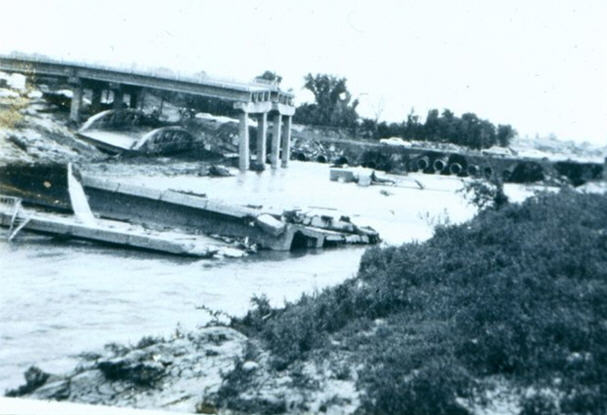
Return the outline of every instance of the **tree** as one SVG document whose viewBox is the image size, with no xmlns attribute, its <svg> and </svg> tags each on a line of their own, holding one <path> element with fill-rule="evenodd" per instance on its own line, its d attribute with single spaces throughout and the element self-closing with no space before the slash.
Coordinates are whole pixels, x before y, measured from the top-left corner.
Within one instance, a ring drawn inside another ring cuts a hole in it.
<svg viewBox="0 0 607 415">
<path fill-rule="evenodd" d="M 403 132 L 402 134 L 403 138 L 414 139 L 420 139 L 423 134 L 423 127 L 419 120 L 419 116 L 415 115 L 414 108 L 411 108 L 410 112 L 407 116 L 407 119 L 405 123 L 403 123 Z"/>
<path fill-rule="evenodd" d="M 429 110 L 425 121 L 423 138 L 429 141 L 439 141 L 440 137 L 440 128 L 439 111 L 436 109 Z"/>
<path fill-rule="evenodd" d="M 276 73 L 272 71 L 266 70 L 263 74 L 259 75 L 254 79 L 264 81 L 278 85 L 282 82 L 282 77 Z"/>
<path fill-rule="evenodd" d="M 314 76 L 311 73 L 305 76 L 305 82 L 304 87 L 313 93 L 316 102 L 312 104 L 304 104 L 297 108 L 295 115 L 296 122 L 339 127 L 355 127 L 358 119 L 356 108 L 358 104 L 358 100 L 352 100 L 352 96 L 346 86 L 346 78 L 338 78 L 332 75 L 324 74 L 318 74 Z"/>
<path fill-rule="evenodd" d="M 512 138 L 516 135 L 516 131 L 509 125 L 503 125 L 499 124 L 497 128 L 497 132 L 496 136 L 498 144 L 503 147 L 507 147 L 510 143 Z"/>
</svg>

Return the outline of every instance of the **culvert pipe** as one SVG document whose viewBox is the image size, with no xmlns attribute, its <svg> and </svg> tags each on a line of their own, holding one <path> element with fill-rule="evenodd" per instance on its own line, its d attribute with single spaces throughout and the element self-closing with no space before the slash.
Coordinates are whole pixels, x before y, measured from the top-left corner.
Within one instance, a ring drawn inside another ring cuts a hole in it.
<svg viewBox="0 0 607 415">
<path fill-rule="evenodd" d="M 476 177 L 480 174 L 480 169 L 478 165 L 474 164 L 470 164 L 468 167 L 467 172 L 469 176 Z"/>
<path fill-rule="evenodd" d="M 511 179 L 514 169 L 515 168 L 507 168 L 502 171 L 502 178 L 504 182 L 508 181 Z"/>
<path fill-rule="evenodd" d="M 434 170 L 439 173 L 443 171 L 447 166 L 448 162 L 448 157 L 440 157 L 436 159 L 435 158 L 433 165 Z"/>
<path fill-rule="evenodd" d="M 493 170 L 490 166 L 486 166 L 485 168 L 484 166 L 483 173 L 484 177 L 488 179 L 492 177 L 493 175 Z"/>
<path fill-rule="evenodd" d="M 429 159 L 427 156 L 423 156 L 423 157 L 418 158 L 416 162 L 416 166 L 418 170 L 422 170 L 422 171 L 429 167 L 430 164 Z"/>
<path fill-rule="evenodd" d="M 456 162 L 450 164 L 449 169 L 450 174 L 457 175 L 461 173 L 463 169 L 461 164 Z"/>
</svg>

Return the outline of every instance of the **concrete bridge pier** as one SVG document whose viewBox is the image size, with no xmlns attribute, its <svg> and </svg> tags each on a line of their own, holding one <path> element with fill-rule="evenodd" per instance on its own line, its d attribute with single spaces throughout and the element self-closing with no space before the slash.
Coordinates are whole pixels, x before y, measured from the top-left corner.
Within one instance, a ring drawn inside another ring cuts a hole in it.
<svg viewBox="0 0 607 415">
<path fill-rule="evenodd" d="M 132 91 L 128 93 L 129 97 L 129 108 L 133 109 L 138 107 L 138 98 L 136 93 Z"/>
<path fill-rule="evenodd" d="M 92 88 L 91 90 L 92 94 L 91 99 L 91 111 L 93 114 L 98 113 L 101 109 L 101 107 L 102 89 L 98 88 Z"/>
<path fill-rule="evenodd" d="M 239 150 L 239 168 L 241 172 L 246 172 L 249 168 L 249 142 L 248 119 L 248 112 L 243 110 L 240 114 L 240 127 Z"/>
<path fill-rule="evenodd" d="M 238 102 L 234 104 L 234 108 L 240 110 L 239 141 L 239 167 L 242 172 L 248 170 L 250 165 L 248 119 L 249 114 L 259 114 L 259 127 L 257 147 L 257 157 L 262 165 L 265 161 L 265 137 L 267 133 L 267 113 L 271 110 L 272 106 L 269 101 L 257 101 L 255 102 Z"/>
<path fill-rule="evenodd" d="M 285 121 L 283 127 L 282 147 L 281 162 L 281 166 L 286 169 L 290 156 L 291 132 L 292 116 L 285 116 Z"/>
<path fill-rule="evenodd" d="M 141 87 L 136 93 L 135 97 L 136 101 L 134 108 L 142 110 L 144 109 L 145 101 L 145 90 Z"/>
<path fill-rule="evenodd" d="M 265 169 L 265 165 L 267 152 L 266 148 L 267 130 L 267 112 L 261 112 L 258 117 L 257 143 L 257 149 L 256 153 L 257 157 L 257 161 L 261 169 Z"/>
<path fill-rule="evenodd" d="M 70 120 L 74 122 L 80 122 L 80 113 L 82 104 L 83 92 L 83 88 L 82 84 L 79 79 L 75 78 L 68 81 L 72 86 L 72 97 L 70 111 Z"/>
<path fill-rule="evenodd" d="M 278 167 L 278 163 L 280 147 L 281 135 L 282 128 L 281 124 L 282 120 L 282 117 L 280 113 L 276 113 L 274 117 L 273 128 L 273 132 L 271 146 L 271 166 L 274 170 Z"/>
<path fill-rule="evenodd" d="M 114 110 L 118 110 L 122 109 L 122 107 L 124 100 L 124 92 L 121 87 L 120 85 L 111 84 L 110 87 L 111 90 L 113 95 L 113 105 L 112 105 Z"/>
</svg>

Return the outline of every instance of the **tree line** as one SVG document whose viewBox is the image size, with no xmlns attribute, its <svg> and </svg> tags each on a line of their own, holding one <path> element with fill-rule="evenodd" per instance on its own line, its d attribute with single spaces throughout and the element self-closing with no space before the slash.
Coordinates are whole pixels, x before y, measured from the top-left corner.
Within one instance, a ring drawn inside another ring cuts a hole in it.
<svg viewBox="0 0 607 415">
<path fill-rule="evenodd" d="M 326 74 L 309 74 L 304 77 L 305 82 L 304 87 L 314 94 L 314 103 L 305 103 L 297 107 L 294 117 L 294 122 L 302 124 L 325 126 L 350 129 L 355 136 L 371 139 L 377 139 L 389 137 L 399 137 L 405 140 L 419 140 L 432 142 L 451 143 L 476 149 L 487 148 L 493 146 L 508 146 L 516 132 L 511 125 L 495 125 L 486 119 L 482 119 L 472 112 L 464 113 L 459 117 L 446 108 L 441 112 L 437 109 L 429 110 L 423 123 L 412 110 L 403 121 L 389 123 L 369 118 L 360 117 L 357 112 L 358 100 L 353 98 L 346 85 L 346 78 L 341 78 Z M 267 71 L 264 78 L 271 78 Z"/>
</svg>

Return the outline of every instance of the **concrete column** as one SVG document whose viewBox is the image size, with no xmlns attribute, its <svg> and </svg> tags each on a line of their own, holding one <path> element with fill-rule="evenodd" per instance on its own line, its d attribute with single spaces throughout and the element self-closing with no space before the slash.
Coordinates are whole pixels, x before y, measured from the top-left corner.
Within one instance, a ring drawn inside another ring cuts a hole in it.
<svg viewBox="0 0 607 415">
<path fill-rule="evenodd" d="M 262 112 L 258 118 L 257 143 L 257 161 L 260 166 L 263 167 L 265 166 L 266 156 L 267 123 L 267 112 Z"/>
<path fill-rule="evenodd" d="M 114 110 L 118 110 L 122 109 L 122 105 L 124 100 L 124 92 L 120 89 L 113 89 L 113 108 Z"/>
<path fill-rule="evenodd" d="M 137 95 L 137 109 L 143 110 L 145 105 L 145 90 L 142 88 L 138 90 Z"/>
<path fill-rule="evenodd" d="M 133 91 L 132 90 L 129 94 L 129 107 L 132 109 L 134 109 L 138 107 L 138 93 Z"/>
<path fill-rule="evenodd" d="M 92 90 L 91 107 L 91 112 L 94 114 L 100 111 L 101 107 L 101 104 L 102 90 L 98 88 L 93 88 Z"/>
<path fill-rule="evenodd" d="M 273 133 L 271 145 L 271 165 L 274 169 L 278 167 L 279 149 L 280 145 L 281 131 L 281 114 L 277 113 L 274 118 Z"/>
<path fill-rule="evenodd" d="M 290 156 L 291 129 L 292 120 L 292 116 L 287 116 L 284 125 L 284 133 L 282 139 L 282 154 L 281 156 L 282 160 L 281 164 L 283 168 L 287 167 Z"/>
<path fill-rule="evenodd" d="M 246 172 L 249 168 L 249 143 L 248 120 L 248 114 L 245 110 L 240 113 L 240 129 L 239 152 L 239 168 L 241 172 Z"/>
<path fill-rule="evenodd" d="M 73 94 L 71 102 L 70 115 L 70 120 L 76 122 L 80 122 L 80 113 L 82 102 L 83 90 L 82 85 L 78 85 L 74 84 L 72 88 L 72 92 Z"/>
</svg>

